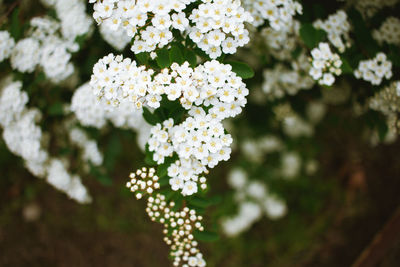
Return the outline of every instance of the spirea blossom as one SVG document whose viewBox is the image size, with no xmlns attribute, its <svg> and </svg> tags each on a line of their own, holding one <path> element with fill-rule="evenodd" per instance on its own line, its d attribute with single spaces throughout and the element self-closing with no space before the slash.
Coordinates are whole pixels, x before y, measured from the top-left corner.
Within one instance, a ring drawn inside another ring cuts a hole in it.
<svg viewBox="0 0 400 267">
<path fill-rule="evenodd" d="M 41 178 L 46 178 L 47 182 L 64 192 L 70 197 L 81 203 L 86 203 L 91 201 L 90 197 L 86 189 L 82 184 L 78 176 L 71 176 L 64 167 L 53 168 L 55 160 L 50 158 L 49 154 L 45 149 L 45 144 L 42 131 L 38 124 L 37 124 L 41 117 L 40 111 L 33 108 L 27 108 L 28 97 L 26 93 L 21 91 L 22 86 L 22 82 L 16 82 L 10 83 L 6 80 L 5 85 L 0 92 L 0 124 L 3 129 L 3 138 L 9 150 L 16 155 L 21 157 L 24 161 L 27 168 L 32 174 Z"/>
<path fill-rule="evenodd" d="M 109 121 L 116 127 L 136 130 L 138 134 L 138 143 L 143 150 L 150 134 L 151 126 L 142 118 L 142 110 L 138 110 L 130 101 L 125 100 L 117 107 L 111 107 L 95 96 L 89 83 L 85 83 L 76 90 L 72 98 L 70 110 L 74 113 L 82 125 L 91 127 L 102 128 L 106 126 L 107 121 Z"/>
<path fill-rule="evenodd" d="M 324 30 L 327 34 L 328 39 L 332 45 L 338 49 L 341 53 L 345 51 L 346 47 L 350 47 L 350 36 L 349 38 L 350 25 L 347 19 L 347 14 L 343 10 L 339 10 L 334 14 L 330 15 L 326 20 L 322 21 L 323 20 L 318 20 L 313 23 L 313 25 L 315 28 Z"/>
<path fill-rule="evenodd" d="M 207 112 L 220 120 L 229 117 L 233 117 L 240 113 L 243 107 L 246 103 L 246 98 L 248 91 L 241 79 L 232 70 L 231 66 L 223 64 L 213 60 L 193 68 L 186 62 L 181 65 L 173 63 L 170 69 L 164 69 L 159 73 L 155 74 L 153 70 L 148 69 L 144 66 L 137 66 L 136 62 L 128 58 L 123 59 L 123 56 L 115 56 L 111 54 L 101 59 L 95 64 L 90 83 L 96 96 L 104 99 L 110 105 L 117 106 L 122 102 L 126 100 L 131 101 L 138 109 L 144 105 L 153 108 L 158 108 L 163 95 L 165 95 L 171 102 L 178 99 L 185 109 L 190 109 L 195 106 L 199 106 L 204 105 L 211 108 Z"/>
<path fill-rule="evenodd" d="M 101 1 L 89 1 L 95 3 L 93 16 L 97 22 L 105 24 L 110 30 L 117 31 L 124 30 L 129 37 L 133 39 L 133 43 L 131 50 L 135 53 L 150 52 L 169 44 L 173 39 L 172 31 L 177 30 L 183 33 L 189 34 L 189 38 L 203 50 L 212 58 L 216 58 L 221 55 L 222 50 L 228 54 L 234 53 L 237 47 L 242 46 L 249 41 L 247 32 L 244 28 L 244 22 L 251 21 L 251 16 L 240 6 L 240 2 L 231 0 L 209 1 L 205 1 L 195 8 L 188 15 L 185 9 L 194 0 L 165 0 L 154 2 L 148 0 L 135 2 L 124 0 L 117 1 L 111 0 L 105 0 Z"/>
<path fill-rule="evenodd" d="M 243 169 L 235 168 L 228 175 L 228 184 L 234 188 L 235 192 L 234 199 L 239 205 L 238 213 L 233 216 L 224 218 L 221 221 L 221 225 L 224 231 L 227 236 L 236 236 L 250 228 L 257 220 L 259 220 L 264 213 L 269 219 L 274 220 L 281 218 L 287 213 L 287 207 L 285 202 L 276 196 L 270 193 L 266 185 L 260 181 L 254 180 L 249 180 L 247 174 Z"/>
<path fill-rule="evenodd" d="M 28 97 L 27 93 L 21 90 L 22 86 L 22 82 L 14 82 L 9 84 L 2 89 L 0 95 L 0 124 L 2 127 L 6 127 L 12 123 L 10 122 L 16 121 L 21 115 L 28 101 Z"/>
<path fill-rule="evenodd" d="M 186 119 L 183 123 L 174 126 L 172 118 L 162 123 L 164 124 L 158 124 L 152 128 L 149 143 L 149 151 L 154 152 L 153 158 L 159 165 L 164 162 L 165 157 L 172 157 L 175 152 L 178 156 L 179 160 L 169 166 L 168 171 L 171 187 L 173 191 L 181 190 L 183 195 L 190 195 L 196 193 L 198 189 L 197 182 L 200 182 L 202 189 L 205 189 L 205 178 L 198 176 L 202 173 L 207 172 L 206 167 L 212 168 L 217 165 L 219 161 L 226 160 L 230 158 L 232 138 L 229 134 L 225 134 L 221 121 L 215 120 L 209 115 L 200 114 Z"/>
<path fill-rule="evenodd" d="M 75 52 L 78 48 L 76 44 L 61 37 L 58 33 L 60 26 L 58 22 L 52 19 L 36 17 L 30 21 L 31 29 L 31 36 L 18 41 L 11 54 L 11 67 L 21 72 L 33 72 L 37 66 L 41 67 L 48 78 L 54 82 L 57 83 L 65 79 L 72 74 L 74 67 L 70 61 L 72 52 Z"/>
<path fill-rule="evenodd" d="M 63 37 L 70 42 L 75 42 L 75 37 L 81 36 L 90 32 L 93 21 L 90 16 L 86 12 L 86 0 L 41 0 L 46 6 L 54 8 L 57 16 L 60 20 L 61 32 Z"/>
<path fill-rule="evenodd" d="M 272 68 L 266 68 L 263 73 L 264 79 L 262 86 L 263 91 L 267 94 L 268 98 L 272 100 L 281 98 L 287 95 L 293 95 L 297 94 L 299 90 L 306 89 L 310 89 L 314 85 L 314 81 L 308 74 L 311 66 L 306 56 L 302 53 L 297 60 L 292 62 L 292 68 L 288 68 L 288 67 L 282 64 L 278 64 Z"/>
<path fill-rule="evenodd" d="M 164 240 L 171 250 L 170 254 L 173 259 L 173 266 L 185 266 L 202 267 L 207 266 L 202 254 L 198 248 L 198 242 L 194 240 L 194 230 L 203 231 L 202 216 L 197 214 L 195 209 L 191 209 L 187 207 L 180 209 L 176 209 L 175 202 L 167 200 L 165 196 L 154 192 L 160 188 L 154 168 L 142 168 L 130 174 L 130 181 L 125 185 L 134 193 L 138 200 L 148 195 L 146 212 L 151 219 L 164 225 Z"/>
<path fill-rule="evenodd" d="M 107 25 L 103 24 L 101 24 L 99 28 L 100 33 L 104 40 L 109 44 L 115 49 L 119 51 L 121 51 L 130 43 L 131 37 L 127 36 L 123 28 L 119 28 L 115 30 L 110 29 Z"/>
<path fill-rule="evenodd" d="M 389 79 L 393 76 L 392 69 L 392 63 L 387 58 L 385 54 L 380 51 L 373 59 L 360 61 L 358 67 L 354 72 L 355 78 L 362 79 L 369 82 L 374 85 L 380 85 L 383 79 Z"/>
<path fill-rule="evenodd" d="M 387 42 L 385 43 L 396 45 L 400 45 L 400 19 L 395 17 L 388 17 L 382 24 L 379 29 L 373 31 L 372 34 L 375 40 L 376 40 L 380 43 Z"/>
<path fill-rule="evenodd" d="M 8 31 L 0 31 L 0 62 L 10 57 L 12 50 L 15 44 L 15 42 L 13 38 L 10 35 Z"/>
<path fill-rule="evenodd" d="M 268 48 L 270 54 L 274 57 L 281 60 L 290 59 L 292 58 L 292 53 L 298 45 L 299 40 L 299 36 L 300 22 L 296 20 L 293 20 L 292 25 L 284 31 L 279 30 L 275 30 L 270 27 L 264 27 L 261 32 L 261 36 L 265 42 L 263 42 Z"/>
<path fill-rule="evenodd" d="M 82 151 L 82 156 L 83 160 L 84 160 L 91 163 L 95 166 L 100 166 L 103 162 L 103 156 L 99 150 L 96 141 L 89 139 L 85 132 L 82 130 L 78 128 L 72 128 L 69 132 L 69 136 L 72 143 L 73 144 L 77 145 Z"/>
<path fill-rule="evenodd" d="M 88 194 L 87 190 L 82 183 L 80 178 L 76 175 L 70 175 L 67 170 L 66 165 L 62 160 L 58 159 L 52 159 L 49 164 L 48 171 L 48 175 L 47 179 L 48 183 L 52 185 L 59 190 L 63 191 L 71 198 L 81 203 L 86 203 L 91 202 L 91 198 Z"/>
<path fill-rule="evenodd" d="M 302 8 L 301 4 L 296 1 L 290 0 L 281 0 L 277 1 L 271 0 L 243 0 L 243 5 L 246 11 L 250 12 L 254 19 L 253 24 L 254 26 L 258 26 L 262 25 L 265 21 L 268 21 L 272 29 L 276 31 L 281 31 L 285 32 L 291 25 L 293 20 L 293 16 L 302 13 Z"/>
<path fill-rule="evenodd" d="M 342 73 L 341 68 L 342 62 L 338 54 L 331 51 L 327 43 L 320 43 L 318 48 L 314 48 L 311 52 L 312 58 L 312 66 L 309 72 L 313 79 L 318 81 L 319 84 L 331 86 L 335 81 L 334 75 L 338 76 Z"/>
<path fill-rule="evenodd" d="M 188 19 L 195 25 L 189 29 L 189 36 L 196 45 L 208 54 L 213 59 L 219 57 L 222 53 L 227 54 L 234 54 L 237 48 L 243 46 L 249 42 L 248 32 L 244 27 L 244 22 L 252 22 L 253 19 L 249 13 L 245 11 L 243 7 L 240 6 L 240 1 L 232 0 L 212 0 L 210 1 L 205 1 L 192 11 L 192 12 Z"/>
<path fill-rule="evenodd" d="M 40 61 L 40 45 L 38 41 L 32 38 L 26 38 L 17 42 L 12 52 L 10 60 L 11 60 L 11 64 L 12 68 L 17 70 L 21 72 L 26 72 L 30 73 L 33 72 L 36 66 Z"/>
<path fill-rule="evenodd" d="M 388 117 L 389 125 L 389 130 L 392 130 L 397 133 L 400 128 L 400 122 L 398 119 L 398 115 L 400 111 L 400 81 L 394 81 L 389 85 L 385 87 L 378 92 L 374 94 L 374 96 L 369 99 L 368 103 L 370 108 L 377 111 L 381 112 Z"/>
</svg>

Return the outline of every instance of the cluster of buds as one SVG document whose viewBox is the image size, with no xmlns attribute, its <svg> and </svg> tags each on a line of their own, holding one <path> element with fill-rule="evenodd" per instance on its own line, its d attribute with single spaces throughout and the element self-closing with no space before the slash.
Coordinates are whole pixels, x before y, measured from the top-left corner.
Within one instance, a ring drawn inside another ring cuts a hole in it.
<svg viewBox="0 0 400 267">
<path fill-rule="evenodd" d="M 172 201 L 167 203 L 165 196 L 158 193 L 155 197 L 149 197 L 146 210 L 152 221 L 157 221 L 165 225 L 163 232 L 165 235 L 164 240 L 171 249 L 171 255 L 174 259 L 173 266 L 178 266 L 182 264 L 182 266 L 206 266 L 201 252 L 197 247 L 198 243 L 194 239 L 193 233 L 195 229 L 203 232 L 204 228 L 201 223 L 202 219 L 202 216 L 196 214 L 195 210 L 185 207 L 179 211 L 175 209 L 175 203 Z"/>
<path fill-rule="evenodd" d="M 156 190 L 160 188 L 160 184 L 158 182 L 159 177 L 155 174 L 155 170 L 156 169 L 152 168 L 147 169 L 146 167 L 141 168 L 143 169 L 139 169 L 135 172 L 130 173 L 130 180 L 126 185 L 130 190 L 130 191 L 135 193 L 137 199 L 141 199 L 145 193 L 150 194 L 151 194 Z"/>
<path fill-rule="evenodd" d="M 164 241 L 170 246 L 171 250 L 170 254 L 174 260 L 173 265 L 187 267 L 192 266 L 203 267 L 207 265 L 202 254 L 198 248 L 198 242 L 194 240 L 194 230 L 204 231 L 201 221 L 203 219 L 201 215 L 197 215 L 195 210 L 184 206 L 180 211 L 174 201 L 168 201 L 164 195 L 154 192 L 161 187 L 158 181 L 158 177 L 155 173 L 155 168 L 145 168 L 145 167 L 130 174 L 130 180 L 126 185 L 135 195 L 137 199 L 141 199 L 144 195 L 148 195 L 146 212 L 152 221 L 156 221 L 164 225 L 163 233 L 165 234 Z"/>
</svg>

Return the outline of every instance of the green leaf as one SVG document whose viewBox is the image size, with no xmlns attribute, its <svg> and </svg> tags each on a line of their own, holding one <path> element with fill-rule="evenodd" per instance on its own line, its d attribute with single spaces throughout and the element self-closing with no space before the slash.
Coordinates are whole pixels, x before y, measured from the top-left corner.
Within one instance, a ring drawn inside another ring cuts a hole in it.
<svg viewBox="0 0 400 267">
<path fill-rule="evenodd" d="M 342 63 L 341 68 L 343 74 L 346 74 L 353 73 L 353 70 L 346 58 L 342 57 L 341 59 Z"/>
<path fill-rule="evenodd" d="M 169 184 L 169 179 L 171 179 L 167 176 L 165 176 L 161 178 L 158 180 L 158 184 L 159 183 L 161 187 Z"/>
<path fill-rule="evenodd" d="M 150 56 L 148 52 L 143 52 L 141 53 L 135 54 L 135 56 L 138 62 L 142 64 L 143 65 L 147 65 Z"/>
<path fill-rule="evenodd" d="M 160 178 L 165 177 L 167 175 L 169 164 L 164 164 L 166 163 L 159 165 L 157 168 L 157 176 Z"/>
<path fill-rule="evenodd" d="M 156 125 L 159 121 L 158 117 L 154 114 L 149 111 L 148 108 L 144 107 L 143 108 L 143 117 L 147 123 L 148 122 L 151 125 Z"/>
<path fill-rule="evenodd" d="M 388 55 L 389 60 L 393 63 L 393 66 L 398 67 L 400 67 L 400 53 L 399 49 L 395 46 L 394 45 L 390 45 L 390 51 Z"/>
<path fill-rule="evenodd" d="M 207 242 L 214 242 L 218 240 L 219 238 L 218 234 L 213 232 L 205 231 L 203 231 L 195 230 L 193 234 L 195 238 L 196 239 L 200 241 Z"/>
<path fill-rule="evenodd" d="M 11 18 L 11 20 L 10 33 L 13 38 L 17 40 L 18 40 L 21 35 L 21 27 L 19 19 L 19 12 L 20 10 L 18 6 L 17 9 L 16 7 L 12 13 Z"/>
<path fill-rule="evenodd" d="M 194 196 L 187 201 L 192 205 L 196 207 L 202 208 L 206 208 L 212 204 L 213 203 L 209 200 L 208 199 L 197 196 Z"/>
<path fill-rule="evenodd" d="M 48 114 L 52 116 L 59 116 L 64 114 L 63 104 L 61 102 L 57 102 L 55 103 L 50 106 L 49 106 L 48 110 Z"/>
<path fill-rule="evenodd" d="M 185 61 L 181 50 L 178 46 L 174 45 L 173 44 L 170 50 L 169 55 L 170 62 L 175 62 L 179 64 L 183 64 Z"/>
<path fill-rule="evenodd" d="M 144 161 L 147 165 L 152 166 L 157 165 L 157 164 L 153 159 L 154 152 L 150 152 L 149 149 L 149 144 L 146 144 L 145 147 L 145 157 Z"/>
<path fill-rule="evenodd" d="M 179 122 L 181 121 L 183 117 L 186 112 L 186 110 L 180 106 L 176 108 L 170 112 L 169 117 L 173 119 L 175 123 Z"/>
<path fill-rule="evenodd" d="M 105 186 L 109 186 L 112 185 L 112 179 L 108 176 L 100 171 L 99 169 L 94 166 L 91 166 L 90 173 L 95 179 L 103 185 Z"/>
<path fill-rule="evenodd" d="M 234 61 L 226 62 L 232 66 L 232 71 L 236 73 L 238 76 L 244 79 L 248 79 L 253 77 L 254 76 L 254 72 L 252 68 L 246 64 L 241 62 Z"/>
<path fill-rule="evenodd" d="M 157 64 L 161 69 L 169 67 L 171 64 L 169 54 L 167 49 L 164 48 L 156 51 L 157 55 L 157 56 L 156 60 Z"/>
<path fill-rule="evenodd" d="M 189 63 L 191 67 L 195 67 L 197 64 L 197 58 L 195 52 L 191 50 L 187 49 L 186 49 L 184 53 L 184 56 L 185 58 Z"/>
<path fill-rule="evenodd" d="M 311 49 L 315 47 L 325 38 L 326 34 L 323 30 L 317 29 L 315 29 L 310 23 L 306 23 L 301 26 L 300 31 L 300 35 L 303 41 L 308 48 Z"/>
</svg>

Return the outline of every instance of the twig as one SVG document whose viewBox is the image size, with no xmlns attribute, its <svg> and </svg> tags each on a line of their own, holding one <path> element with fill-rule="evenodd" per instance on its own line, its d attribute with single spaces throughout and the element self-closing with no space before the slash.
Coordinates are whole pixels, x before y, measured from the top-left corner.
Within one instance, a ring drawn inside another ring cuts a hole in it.
<svg viewBox="0 0 400 267">
<path fill-rule="evenodd" d="M 396 211 L 385 225 L 383 229 L 376 234 L 373 240 L 361 254 L 352 266 L 353 267 L 372 267 L 377 265 L 382 259 L 385 255 L 400 239 L 400 207 L 398 207 Z"/>
<path fill-rule="evenodd" d="M 17 5 L 19 5 L 22 0 L 18 0 L 16 1 L 12 4 L 11 5 L 7 11 L 4 15 L 0 17 L 0 25 L 2 25 L 4 19 L 5 20 L 8 16 L 14 9 L 14 7 L 15 9 Z"/>
</svg>

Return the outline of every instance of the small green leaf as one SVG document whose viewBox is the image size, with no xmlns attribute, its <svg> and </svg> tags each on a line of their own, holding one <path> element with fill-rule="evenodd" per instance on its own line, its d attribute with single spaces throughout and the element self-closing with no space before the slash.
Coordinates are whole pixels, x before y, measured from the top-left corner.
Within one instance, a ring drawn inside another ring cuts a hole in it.
<svg viewBox="0 0 400 267">
<path fill-rule="evenodd" d="M 236 73 L 238 76 L 244 79 L 248 79 L 253 77 L 254 76 L 254 72 L 252 68 L 246 64 L 241 62 L 234 61 L 226 62 L 232 66 L 232 71 Z"/>
<path fill-rule="evenodd" d="M 59 116 L 64 114 L 63 104 L 61 102 L 57 102 L 53 104 L 48 108 L 48 114 L 52 116 Z"/>
<path fill-rule="evenodd" d="M 19 12 L 20 10 L 18 6 L 17 9 L 16 7 L 12 13 L 11 18 L 11 20 L 10 33 L 13 38 L 17 40 L 18 40 L 21 34 L 21 27 L 19 19 Z"/>
<path fill-rule="evenodd" d="M 317 29 L 315 29 L 310 23 L 306 23 L 301 26 L 300 31 L 300 35 L 303 41 L 308 48 L 311 49 L 315 47 L 325 38 L 326 34 L 323 30 Z"/>
<path fill-rule="evenodd" d="M 142 64 L 143 65 L 147 65 L 150 56 L 148 52 L 143 52 L 141 53 L 135 54 L 135 56 L 138 62 Z"/>
<path fill-rule="evenodd" d="M 186 112 L 186 110 L 180 106 L 176 108 L 170 112 L 169 117 L 173 119 L 175 123 L 179 122 L 181 121 L 183 117 Z"/>
<path fill-rule="evenodd" d="M 159 121 L 158 117 L 154 114 L 149 111 L 146 107 L 143 107 L 143 117 L 147 123 L 148 122 L 151 125 L 156 125 Z"/>
<path fill-rule="evenodd" d="M 213 232 L 205 231 L 203 231 L 195 230 L 193 234 L 195 238 L 196 239 L 205 242 L 214 242 L 218 240 L 219 238 L 218 234 Z"/>
<path fill-rule="evenodd" d="M 158 180 L 158 184 L 159 183 L 161 187 L 169 184 L 169 179 L 171 179 L 167 176 L 165 176 L 161 178 Z"/>
<path fill-rule="evenodd" d="M 189 63 L 191 67 L 195 67 L 197 63 L 197 58 L 195 52 L 191 51 L 193 50 L 186 49 L 184 53 L 184 56 L 185 58 Z"/>
<path fill-rule="evenodd" d="M 167 49 L 164 48 L 156 51 L 157 55 L 156 61 L 158 65 L 161 69 L 169 67 L 171 64 L 169 54 Z"/>
<path fill-rule="evenodd" d="M 189 199 L 189 203 L 194 206 L 201 208 L 206 208 L 212 204 L 208 199 L 197 196 L 193 196 L 193 197 Z"/>
<path fill-rule="evenodd" d="M 177 46 L 173 44 L 170 50 L 169 55 L 170 62 L 175 62 L 179 64 L 183 64 L 185 60 L 182 53 L 181 49 Z"/>
<path fill-rule="evenodd" d="M 353 73 L 353 70 L 346 58 L 341 57 L 343 58 L 341 58 L 342 63 L 341 68 L 343 74 L 346 74 Z"/>
</svg>

